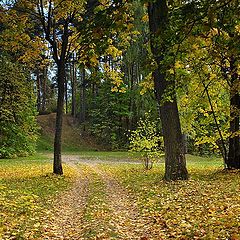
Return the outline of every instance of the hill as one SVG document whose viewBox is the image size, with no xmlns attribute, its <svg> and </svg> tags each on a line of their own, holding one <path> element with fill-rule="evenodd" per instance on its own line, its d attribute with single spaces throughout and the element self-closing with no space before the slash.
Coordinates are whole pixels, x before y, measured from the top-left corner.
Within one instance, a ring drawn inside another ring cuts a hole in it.
<svg viewBox="0 0 240 240">
<path fill-rule="evenodd" d="M 104 146 L 99 146 L 96 141 L 88 132 L 84 131 L 74 118 L 66 114 L 63 119 L 63 126 L 62 145 L 62 149 L 64 152 L 83 151 L 93 151 L 104 150 Z M 56 114 L 52 113 L 47 115 L 40 115 L 37 117 L 37 121 L 40 127 L 40 136 L 37 143 L 37 151 L 43 152 L 44 151 L 53 151 L 54 136 L 55 130 L 55 124 Z"/>
</svg>

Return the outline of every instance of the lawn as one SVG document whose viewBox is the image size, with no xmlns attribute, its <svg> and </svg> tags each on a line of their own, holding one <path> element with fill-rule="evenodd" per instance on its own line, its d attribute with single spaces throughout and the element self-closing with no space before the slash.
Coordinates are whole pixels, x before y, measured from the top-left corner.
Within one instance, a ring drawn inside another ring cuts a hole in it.
<svg viewBox="0 0 240 240">
<path fill-rule="evenodd" d="M 153 224 L 153 235 L 155 227 L 160 239 L 230 239 L 235 240 L 240 239 L 240 171 L 235 171 L 227 172 L 222 170 L 223 168 L 221 160 L 216 158 L 206 158 L 191 156 L 187 156 L 188 160 L 188 169 L 190 176 L 189 181 L 166 182 L 162 180 L 164 173 L 164 165 L 159 164 L 149 171 L 144 170 L 142 166 L 136 165 L 128 165 L 124 164 L 112 166 L 102 163 L 101 168 L 113 175 L 128 191 L 138 206 L 141 212 L 142 217 L 149 219 L 149 224 Z M 161 229 L 159 235 L 159 227 Z"/>
<path fill-rule="evenodd" d="M 109 210 L 111 195 L 116 189 L 106 189 L 106 182 L 111 183 L 118 182 L 131 199 L 133 205 L 137 207 L 140 216 L 151 228 L 153 239 L 230 239 L 235 240 L 240 239 L 240 171 L 223 171 L 223 165 L 220 158 L 207 158 L 187 155 L 187 162 L 190 179 L 186 181 L 168 182 L 163 181 L 164 169 L 163 162 L 156 164 L 153 169 L 146 171 L 142 164 L 135 164 L 119 163 L 119 160 L 131 160 L 127 153 L 115 152 L 83 152 L 80 157 L 89 159 L 88 163 L 80 162 L 78 166 L 81 172 L 85 175 L 88 182 L 88 190 L 85 209 L 83 209 L 83 220 L 86 224 L 86 230 L 82 237 L 86 239 L 95 239 L 99 231 L 107 226 L 106 219 L 112 218 Z M 68 165 L 64 165 L 64 177 L 58 177 L 51 174 L 52 166 L 50 159 L 40 154 L 35 156 L 10 160 L 4 159 L 0 161 L 0 239 L 41 239 L 42 230 L 47 228 L 43 225 L 46 219 L 54 221 L 51 209 L 53 203 L 53 199 L 65 190 L 70 188 L 76 176 L 75 170 Z M 133 163 L 139 158 L 135 154 Z M 110 235 L 115 239 L 115 231 Z M 95 160 L 101 160 L 97 166 Z M 90 160 L 94 160 L 93 165 Z"/>
<path fill-rule="evenodd" d="M 73 170 L 69 166 L 64 166 L 65 172 L 65 177 L 58 177 L 51 174 L 52 170 L 52 165 L 49 159 L 40 154 L 32 157 L 13 159 L 0 159 L 0 210 L 1 208 L 0 217 L 0 239 L 37 239 L 41 232 L 42 225 L 41 224 L 48 215 L 53 200 L 56 195 L 57 194 L 70 186 L 75 174 Z"/>
</svg>

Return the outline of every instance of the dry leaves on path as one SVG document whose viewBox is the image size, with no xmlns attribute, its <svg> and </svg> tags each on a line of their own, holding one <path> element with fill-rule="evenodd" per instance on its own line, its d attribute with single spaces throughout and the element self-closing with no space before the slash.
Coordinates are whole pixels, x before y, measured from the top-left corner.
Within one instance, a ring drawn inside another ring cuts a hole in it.
<svg viewBox="0 0 240 240">
<path fill-rule="evenodd" d="M 131 197 L 126 189 L 121 186 L 111 174 L 101 168 L 99 164 L 89 162 L 90 161 L 77 165 L 77 158 L 65 157 L 65 161 L 72 166 L 75 166 L 78 172 L 78 177 L 72 189 L 62 194 L 59 198 L 55 200 L 54 207 L 51 212 L 51 216 L 45 224 L 43 239 L 50 239 L 122 239 L 148 239 L 151 233 L 150 226 L 147 221 L 149 221 L 140 216 L 135 200 Z"/>
</svg>

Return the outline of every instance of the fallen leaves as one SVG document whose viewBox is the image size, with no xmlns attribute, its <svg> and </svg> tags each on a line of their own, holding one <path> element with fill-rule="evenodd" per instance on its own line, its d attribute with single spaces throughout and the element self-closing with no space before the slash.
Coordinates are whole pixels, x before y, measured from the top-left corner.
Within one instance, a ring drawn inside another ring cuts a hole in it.
<svg viewBox="0 0 240 240">
<path fill-rule="evenodd" d="M 163 165 L 159 165 L 150 171 L 144 171 L 141 165 L 127 164 L 99 164 L 88 162 L 74 167 L 79 170 L 77 179 L 73 167 L 64 167 L 68 177 L 57 177 L 47 173 L 50 167 L 49 162 L 39 166 L 27 165 L 18 165 L 3 171 L 0 188 L 0 206 L 3 210 L 0 214 L 0 234 L 2 239 L 107 239 L 208 239 L 224 239 L 235 240 L 240 239 L 240 197 L 239 193 L 240 187 L 240 178 L 239 171 L 229 173 L 217 171 L 219 166 L 212 164 L 206 166 L 195 164 L 188 166 L 192 178 L 188 181 L 183 181 L 167 183 L 161 180 L 163 176 Z M 70 190 L 62 192 L 73 178 L 75 182 Z M 12 168 L 19 169 L 14 174 Z M 52 196 L 57 196 L 54 201 Z"/>
<path fill-rule="evenodd" d="M 32 161 L 4 160 L 7 162 L 1 162 L 0 167 L 0 210 L 1 208 L 0 217 L 0 239 L 41 239 L 40 237 L 42 229 L 43 219 L 49 217 L 48 210 L 51 206 L 53 197 L 60 191 L 64 190 L 70 184 L 74 172 L 70 167 L 66 167 L 68 174 L 66 177 L 57 177 L 49 173 L 52 169 L 51 163 L 44 161 Z"/>
<path fill-rule="evenodd" d="M 196 166 L 190 166 L 190 173 L 193 173 L 191 180 L 168 183 L 161 181 L 163 174 L 163 166 L 159 166 L 151 171 L 144 171 L 138 166 L 123 165 L 115 167 L 106 167 L 111 173 L 116 176 L 135 198 L 141 212 L 141 216 L 150 220 L 148 222 L 151 239 L 167 239 L 171 238 L 178 239 L 230 239 L 233 237 L 240 240 L 240 200 L 239 202 L 240 178 L 239 173 L 232 174 L 221 172 L 216 172 L 218 166 L 208 166 L 205 170 Z"/>
</svg>

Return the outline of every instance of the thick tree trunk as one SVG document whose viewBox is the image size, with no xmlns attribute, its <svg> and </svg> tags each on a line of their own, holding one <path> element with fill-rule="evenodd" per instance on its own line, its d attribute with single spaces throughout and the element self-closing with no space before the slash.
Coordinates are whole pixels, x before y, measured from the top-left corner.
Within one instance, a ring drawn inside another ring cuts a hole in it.
<svg viewBox="0 0 240 240">
<path fill-rule="evenodd" d="M 240 131 L 239 121 L 240 105 L 239 84 L 236 61 L 232 58 L 230 62 L 231 76 L 230 97 L 230 132 L 232 135 L 229 139 L 229 150 L 227 162 L 226 161 L 227 168 L 232 169 L 240 169 L 240 134 L 239 129 Z"/>
<path fill-rule="evenodd" d="M 188 173 L 186 167 L 186 163 L 184 149 L 184 144 L 181 129 L 176 97 L 175 88 L 174 90 L 175 85 L 174 81 L 171 81 L 166 78 L 166 74 L 168 67 L 163 61 L 167 52 L 167 45 L 166 47 L 168 24 L 168 9 L 166 0 L 157 0 L 157 1 L 149 3 L 148 9 L 151 40 L 151 49 L 157 64 L 157 67 L 153 74 L 155 89 L 155 93 L 160 112 L 160 118 L 162 123 L 162 127 L 165 150 L 165 180 L 169 181 L 174 180 L 183 180 L 188 179 Z M 168 96 L 171 90 L 170 100 L 166 100 L 166 93 Z"/>
<path fill-rule="evenodd" d="M 56 125 L 55 133 L 54 146 L 54 157 L 53 172 L 56 174 L 61 175 L 63 174 L 62 163 L 61 155 L 62 139 L 62 129 L 63 117 L 64 105 L 65 81 L 65 64 L 63 63 L 59 63 L 58 66 L 57 80 L 58 84 L 58 97 L 57 106 Z"/>
<path fill-rule="evenodd" d="M 171 101 L 166 101 L 164 98 L 164 93 L 169 90 L 170 87 L 172 87 L 172 83 L 166 79 L 166 76 L 157 69 L 154 73 L 155 93 L 160 112 L 160 117 L 162 125 L 162 129 L 164 142 L 165 152 L 165 174 L 164 178 L 169 181 L 172 180 L 184 180 L 188 178 L 188 173 L 186 167 L 186 161 L 185 156 L 183 136 L 182 137 L 180 122 L 177 104 L 176 97 L 171 95 Z"/>
</svg>

